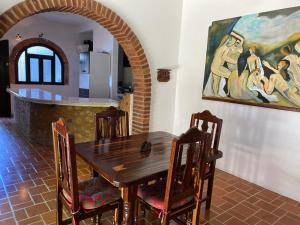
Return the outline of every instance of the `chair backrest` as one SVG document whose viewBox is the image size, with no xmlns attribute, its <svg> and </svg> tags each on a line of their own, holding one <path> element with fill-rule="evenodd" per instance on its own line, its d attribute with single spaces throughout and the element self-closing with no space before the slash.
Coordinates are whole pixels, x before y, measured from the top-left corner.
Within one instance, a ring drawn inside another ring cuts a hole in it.
<svg viewBox="0 0 300 225">
<path fill-rule="evenodd" d="M 76 158 L 76 154 L 74 146 L 74 135 L 70 134 L 67 129 L 63 120 L 60 119 L 56 122 L 52 122 L 53 143 L 55 159 L 55 164 L 57 184 L 58 192 L 63 193 L 71 197 L 72 201 L 72 209 L 74 213 L 79 210 L 78 184 L 77 171 Z"/>
<path fill-rule="evenodd" d="M 192 196 L 195 198 L 197 198 L 198 193 L 202 193 L 203 187 L 203 182 L 199 185 L 199 180 L 205 176 L 205 165 L 211 143 L 211 139 L 212 135 L 208 133 L 201 131 L 198 128 L 194 127 L 189 129 L 186 133 L 182 134 L 178 139 L 175 138 L 172 142 L 171 153 L 168 173 L 164 203 L 165 205 L 165 209 L 168 211 L 172 209 L 172 205 L 177 202 Z"/>
<path fill-rule="evenodd" d="M 110 107 L 103 111 L 95 114 L 96 126 L 96 140 L 98 140 L 106 138 L 111 138 L 127 136 L 129 135 L 129 128 L 128 113 L 118 109 L 114 107 Z"/>
<path fill-rule="evenodd" d="M 221 132 L 223 120 L 217 117 L 207 110 L 205 110 L 205 111 L 197 113 L 192 114 L 191 118 L 190 127 L 196 127 L 200 129 L 205 132 L 208 132 L 212 134 L 212 146 L 211 146 L 215 152 L 216 153 L 217 153 L 219 146 L 219 144 Z"/>
</svg>

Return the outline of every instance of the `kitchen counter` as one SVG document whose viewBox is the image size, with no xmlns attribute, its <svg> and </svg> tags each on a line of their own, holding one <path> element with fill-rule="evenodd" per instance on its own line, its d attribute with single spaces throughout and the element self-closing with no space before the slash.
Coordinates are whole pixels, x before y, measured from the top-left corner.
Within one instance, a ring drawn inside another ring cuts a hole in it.
<svg viewBox="0 0 300 225">
<path fill-rule="evenodd" d="M 119 102 L 111 99 L 93 98 L 87 98 L 69 97 L 36 88 L 13 88 L 6 90 L 13 96 L 14 118 L 16 122 L 16 126 L 20 133 L 33 142 L 41 144 L 50 145 L 52 144 L 52 138 L 51 123 L 58 120 L 60 117 L 64 119 L 68 128 L 75 136 L 75 142 L 77 143 L 95 140 L 95 113 L 100 112 L 111 106 L 119 107 Z"/>
<path fill-rule="evenodd" d="M 99 98 L 87 98 L 71 97 L 67 97 L 60 94 L 53 93 L 48 91 L 36 88 L 10 88 L 12 89 L 7 89 L 8 92 L 17 97 L 23 100 L 35 103 L 53 105 L 75 106 L 88 107 L 107 107 L 111 106 L 118 107 L 119 103 L 119 102 L 111 99 Z"/>
</svg>

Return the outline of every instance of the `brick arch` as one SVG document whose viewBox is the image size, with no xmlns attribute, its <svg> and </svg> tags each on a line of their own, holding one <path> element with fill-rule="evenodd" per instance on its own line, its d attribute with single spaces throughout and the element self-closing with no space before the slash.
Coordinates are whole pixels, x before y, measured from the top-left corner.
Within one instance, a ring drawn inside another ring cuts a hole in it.
<svg viewBox="0 0 300 225">
<path fill-rule="evenodd" d="M 9 67 L 9 71 L 10 83 L 16 83 L 17 72 L 16 69 L 17 61 L 20 55 L 23 51 L 24 49 L 33 45 L 41 45 L 49 47 L 55 51 L 60 57 L 62 61 L 64 78 L 64 84 L 68 84 L 69 78 L 69 64 L 66 56 L 63 50 L 57 45 L 49 40 L 42 38 L 31 38 L 23 41 L 17 44 L 13 49 L 10 55 L 10 59 L 9 60 L 10 64 Z"/>
<path fill-rule="evenodd" d="M 138 133 L 147 132 L 149 129 L 151 94 L 151 78 L 149 65 L 144 50 L 135 34 L 125 21 L 124 21 L 114 12 L 100 3 L 94 0 L 25 0 L 12 7 L 1 15 L 0 16 L 0 38 L 14 25 L 21 20 L 29 16 L 40 13 L 53 11 L 68 12 L 86 17 L 95 21 L 108 30 L 121 45 L 129 59 L 132 69 L 133 74 L 134 90 L 133 119 L 133 124 L 132 129 L 133 133 Z"/>
</svg>

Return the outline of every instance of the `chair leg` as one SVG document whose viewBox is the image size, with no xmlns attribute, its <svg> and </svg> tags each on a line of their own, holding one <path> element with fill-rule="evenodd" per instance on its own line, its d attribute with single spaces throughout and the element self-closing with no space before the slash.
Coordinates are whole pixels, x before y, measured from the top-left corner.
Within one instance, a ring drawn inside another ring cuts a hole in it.
<svg viewBox="0 0 300 225">
<path fill-rule="evenodd" d="M 192 225 L 192 212 L 188 212 L 186 216 L 186 224 L 188 225 Z"/>
<path fill-rule="evenodd" d="M 119 202 L 118 204 L 118 208 L 115 209 L 114 214 L 114 225 L 122 224 L 123 218 L 123 206 L 122 202 Z"/>
<path fill-rule="evenodd" d="M 57 204 L 56 209 L 57 209 L 56 211 L 56 215 L 57 225 L 62 225 L 63 223 L 63 217 L 62 213 L 63 207 L 62 203 L 60 199 L 59 194 L 57 194 L 57 202 L 56 206 Z"/>
<path fill-rule="evenodd" d="M 99 175 L 94 169 L 90 167 L 91 173 L 91 178 L 99 177 Z"/>
<path fill-rule="evenodd" d="M 72 225 L 79 225 L 80 223 L 80 222 L 79 218 L 75 215 L 73 215 L 72 220 Z"/>
<path fill-rule="evenodd" d="M 122 221 L 119 221 L 119 215 L 120 217 L 119 212 L 119 208 L 116 208 L 114 211 L 113 221 L 113 225 L 117 225 Z"/>
<path fill-rule="evenodd" d="M 98 213 L 96 223 L 98 225 L 102 224 L 101 223 L 101 221 L 102 213 Z"/>
<path fill-rule="evenodd" d="M 142 215 L 143 218 L 147 217 L 146 216 L 146 208 L 143 203 L 142 205 L 141 202 L 137 200 L 137 205 L 136 203 L 137 211 L 137 215 Z"/>
<path fill-rule="evenodd" d="M 97 224 L 97 215 L 94 216 L 90 218 L 92 224 Z"/>
<path fill-rule="evenodd" d="M 139 204 L 139 210 L 138 208 L 139 212 L 139 215 L 142 214 L 142 217 L 145 218 L 146 216 L 146 208 L 143 204 Z"/>
<path fill-rule="evenodd" d="M 137 220 L 137 219 L 140 215 L 141 204 L 140 204 L 139 200 L 136 200 L 135 207 L 135 220 Z"/>
<path fill-rule="evenodd" d="M 170 220 L 169 217 L 170 216 L 164 215 L 163 216 L 161 221 L 161 225 L 169 225 Z"/>
<path fill-rule="evenodd" d="M 197 202 L 196 207 L 193 212 L 192 217 L 192 224 L 195 225 L 199 225 L 200 223 L 200 218 L 201 206 L 201 202 L 199 202 L 201 201 Z"/>
<path fill-rule="evenodd" d="M 215 166 L 216 162 L 215 161 L 210 163 L 211 175 L 208 179 L 207 196 L 206 205 L 206 209 L 209 210 L 211 206 L 212 195 L 213 189 L 214 178 L 215 170 Z"/>
</svg>

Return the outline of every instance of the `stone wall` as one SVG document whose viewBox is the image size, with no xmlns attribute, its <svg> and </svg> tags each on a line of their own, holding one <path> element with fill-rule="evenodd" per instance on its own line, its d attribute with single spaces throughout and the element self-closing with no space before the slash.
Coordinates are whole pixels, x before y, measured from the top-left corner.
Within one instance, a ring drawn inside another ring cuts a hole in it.
<svg viewBox="0 0 300 225">
<path fill-rule="evenodd" d="M 55 105 L 41 104 L 25 101 L 19 98 L 15 97 L 14 105 L 15 109 L 15 118 L 17 125 L 19 131 L 27 138 L 31 141 L 36 143 L 50 145 L 52 144 L 52 138 L 51 123 L 58 120 L 60 118 L 64 119 L 69 129 L 75 136 L 75 142 L 78 143 L 83 142 L 90 141 L 94 140 L 95 136 L 95 128 L 94 113 L 102 111 L 106 109 L 102 107 L 89 107 L 69 106 Z"/>
</svg>

